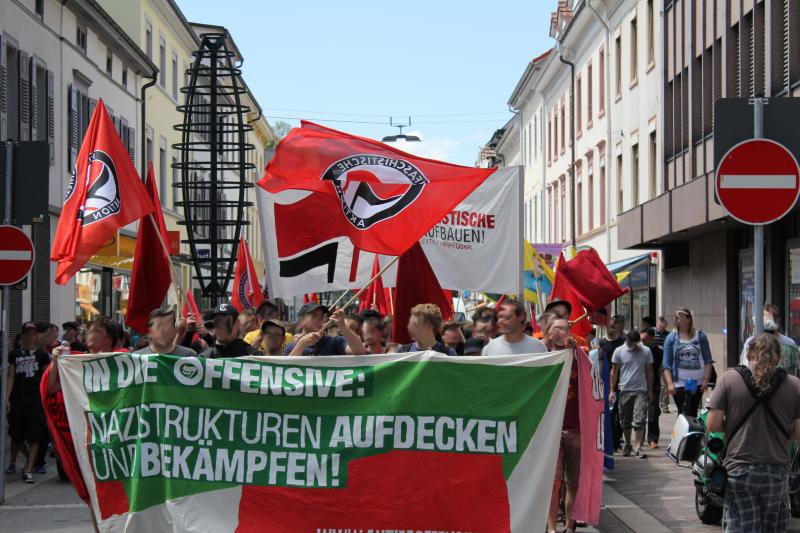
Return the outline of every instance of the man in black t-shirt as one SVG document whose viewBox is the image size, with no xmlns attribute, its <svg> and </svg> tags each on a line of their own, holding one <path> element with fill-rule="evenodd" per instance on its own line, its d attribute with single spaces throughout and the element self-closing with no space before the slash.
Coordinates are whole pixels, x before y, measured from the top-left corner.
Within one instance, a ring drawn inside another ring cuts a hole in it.
<svg viewBox="0 0 800 533">
<path fill-rule="evenodd" d="M 45 369 L 50 363 L 50 357 L 47 352 L 37 347 L 36 323 L 27 322 L 22 325 L 20 348 L 10 352 L 7 382 L 6 407 L 10 422 L 10 433 L 12 445 L 25 454 L 27 459 L 22 476 L 23 482 L 34 483 L 32 471 L 41 444 L 47 441 L 47 430 L 39 385 Z M 15 454 L 11 454 L 13 462 Z M 13 471 L 10 465 L 8 471 Z"/>
<path fill-rule="evenodd" d="M 62 337 L 62 341 L 67 341 L 70 345 L 70 350 L 73 352 L 77 352 L 88 353 L 88 347 L 79 340 L 79 329 L 80 327 L 78 323 L 74 321 L 70 321 L 62 324 L 63 333 Z"/>
<path fill-rule="evenodd" d="M 606 336 L 599 341 L 600 351 L 600 361 L 606 360 L 610 362 L 614 352 L 617 348 L 625 344 L 625 317 L 621 315 L 615 315 L 611 320 L 610 324 L 606 328 Z M 615 401 L 611 408 L 613 444 L 615 450 L 621 449 L 622 429 L 619 420 L 617 404 Z M 613 392 L 618 393 L 618 391 Z"/>
<path fill-rule="evenodd" d="M 212 311 L 214 335 L 214 343 L 199 355 L 210 358 L 237 357 L 256 354 L 256 350 L 249 344 L 240 338 L 237 324 L 238 312 L 230 303 L 221 303 Z"/>
</svg>

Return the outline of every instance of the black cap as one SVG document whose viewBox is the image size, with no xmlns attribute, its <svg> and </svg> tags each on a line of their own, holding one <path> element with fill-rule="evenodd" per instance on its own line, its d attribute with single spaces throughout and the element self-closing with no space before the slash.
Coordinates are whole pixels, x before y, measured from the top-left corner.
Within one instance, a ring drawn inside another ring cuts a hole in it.
<svg viewBox="0 0 800 533">
<path fill-rule="evenodd" d="M 359 315 L 362 322 L 363 322 L 369 319 L 376 319 L 380 320 L 382 318 L 380 313 L 374 309 L 364 309 Z"/>
<path fill-rule="evenodd" d="M 29 330 L 34 330 L 34 332 L 37 328 L 37 327 L 36 323 L 32 321 L 27 321 L 22 324 L 21 330 L 23 333 Z"/>
<path fill-rule="evenodd" d="M 69 321 L 62 324 L 62 329 L 66 330 L 70 328 L 78 330 L 79 329 L 79 325 L 77 322 L 73 321 Z"/>
<path fill-rule="evenodd" d="M 239 313 L 233 305 L 229 303 L 219 303 L 215 308 L 212 313 L 212 317 L 223 315 L 227 315 L 232 317 L 235 319 L 237 318 Z"/>
<path fill-rule="evenodd" d="M 547 304 L 544 311 L 550 311 L 554 307 L 561 305 L 567 308 L 567 318 L 572 314 L 572 307 L 571 303 L 565 300 L 554 300 Z"/>
<path fill-rule="evenodd" d="M 304 316 L 318 309 L 322 309 L 325 314 L 330 314 L 328 307 L 318 303 L 310 302 L 303 305 L 300 310 L 299 313 L 300 316 Z"/>
<path fill-rule="evenodd" d="M 284 325 L 276 320 L 269 319 L 265 320 L 261 326 L 262 333 L 266 332 L 266 329 L 270 326 L 276 327 L 281 329 L 284 334 L 286 333 L 286 329 Z"/>
<path fill-rule="evenodd" d="M 464 342 L 464 355 L 480 355 L 485 344 L 483 339 L 479 337 L 473 337 Z"/>
</svg>

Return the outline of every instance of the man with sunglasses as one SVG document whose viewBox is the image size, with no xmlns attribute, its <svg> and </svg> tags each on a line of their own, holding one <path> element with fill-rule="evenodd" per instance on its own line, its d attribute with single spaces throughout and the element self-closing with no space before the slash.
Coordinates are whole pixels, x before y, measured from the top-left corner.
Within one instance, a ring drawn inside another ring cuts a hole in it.
<svg viewBox="0 0 800 533">
<path fill-rule="evenodd" d="M 201 353 L 200 356 L 212 358 L 233 357 L 256 354 L 256 350 L 249 344 L 240 338 L 236 322 L 238 317 L 238 312 L 230 303 L 221 303 L 216 307 L 212 313 L 211 318 L 213 322 L 213 331 L 214 343 Z"/>
</svg>

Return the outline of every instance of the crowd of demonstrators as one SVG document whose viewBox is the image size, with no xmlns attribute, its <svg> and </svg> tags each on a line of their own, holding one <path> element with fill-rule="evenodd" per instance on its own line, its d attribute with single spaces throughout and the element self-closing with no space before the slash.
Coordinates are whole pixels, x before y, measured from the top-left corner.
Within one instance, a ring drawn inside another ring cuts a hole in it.
<svg viewBox="0 0 800 533">
<path fill-rule="evenodd" d="M 293 342 L 286 346 L 285 351 L 286 355 L 360 355 L 364 354 L 364 345 L 359 333 L 346 325 L 344 310 L 338 309 L 331 314 L 327 307 L 318 303 L 310 302 L 301 307 L 300 314 L 299 333 Z M 329 318 L 336 325 L 339 335 L 329 335 L 324 332 Z"/>
<path fill-rule="evenodd" d="M 724 432 L 726 444 L 723 461 L 727 476 L 724 511 L 724 531 L 728 533 L 761 532 L 786 532 L 790 512 L 789 491 L 790 461 L 789 440 L 800 440 L 800 380 L 779 366 L 781 355 L 781 345 L 775 334 L 762 334 L 751 339 L 747 353 L 748 366 L 740 366 L 725 372 L 717 383 L 709 402 L 708 430 L 712 432 Z"/>
<path fill-rule="evenodd" d="M 679 307 L 675 314 L 675 330 L 668 335 L 664 342 L 663 364 L 665 381 L 669 394 L 673 396 L 678 414 L 695 417 L 703 394 L 708 388 L 712 373 L 713 363 L 708 340 L 706 336 L 702 331 L 695 328 L 693 316 L 690 310 L 684 307 Z"/>
<path fill-rule="evenodd" d="M 641 459 L 646 457 L 643 447 L 649 406 L 653 399 L 653 357 L 650 349 L 642 344 L 639 330 L 633 329 L 625 335 L 625 343 L 616 348 L 612 355 L 611 385 L 609 394 L 611 403 L 615 402 L 617 389 L 619 393 L 619 406 L 618 410 L 625 441 L 623 456 L 628 456 L 632 453 Z M 632 429 L 636 440 L 632 440 Z"/>
</svg>

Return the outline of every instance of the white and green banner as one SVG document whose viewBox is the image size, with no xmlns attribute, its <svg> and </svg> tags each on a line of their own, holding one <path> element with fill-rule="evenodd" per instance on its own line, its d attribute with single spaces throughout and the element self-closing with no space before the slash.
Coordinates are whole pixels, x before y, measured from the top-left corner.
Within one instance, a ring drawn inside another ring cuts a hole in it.
<svg viewBox="0 0 800 533">
<path fill-rule="evenodd" d="M 449 357 L 431 352 L 353 357 L 244 357 L 233 359 L 181 358 L 163 355 L 108 354 L 59 357 L 58 362 L 66 412 L 77 459 L 101 531 L 329 532 L 428 531 L 492 532 L 541 530 L 545 528 L 572 362 L 572 351 L 500 357 Z"/>
</svg>

